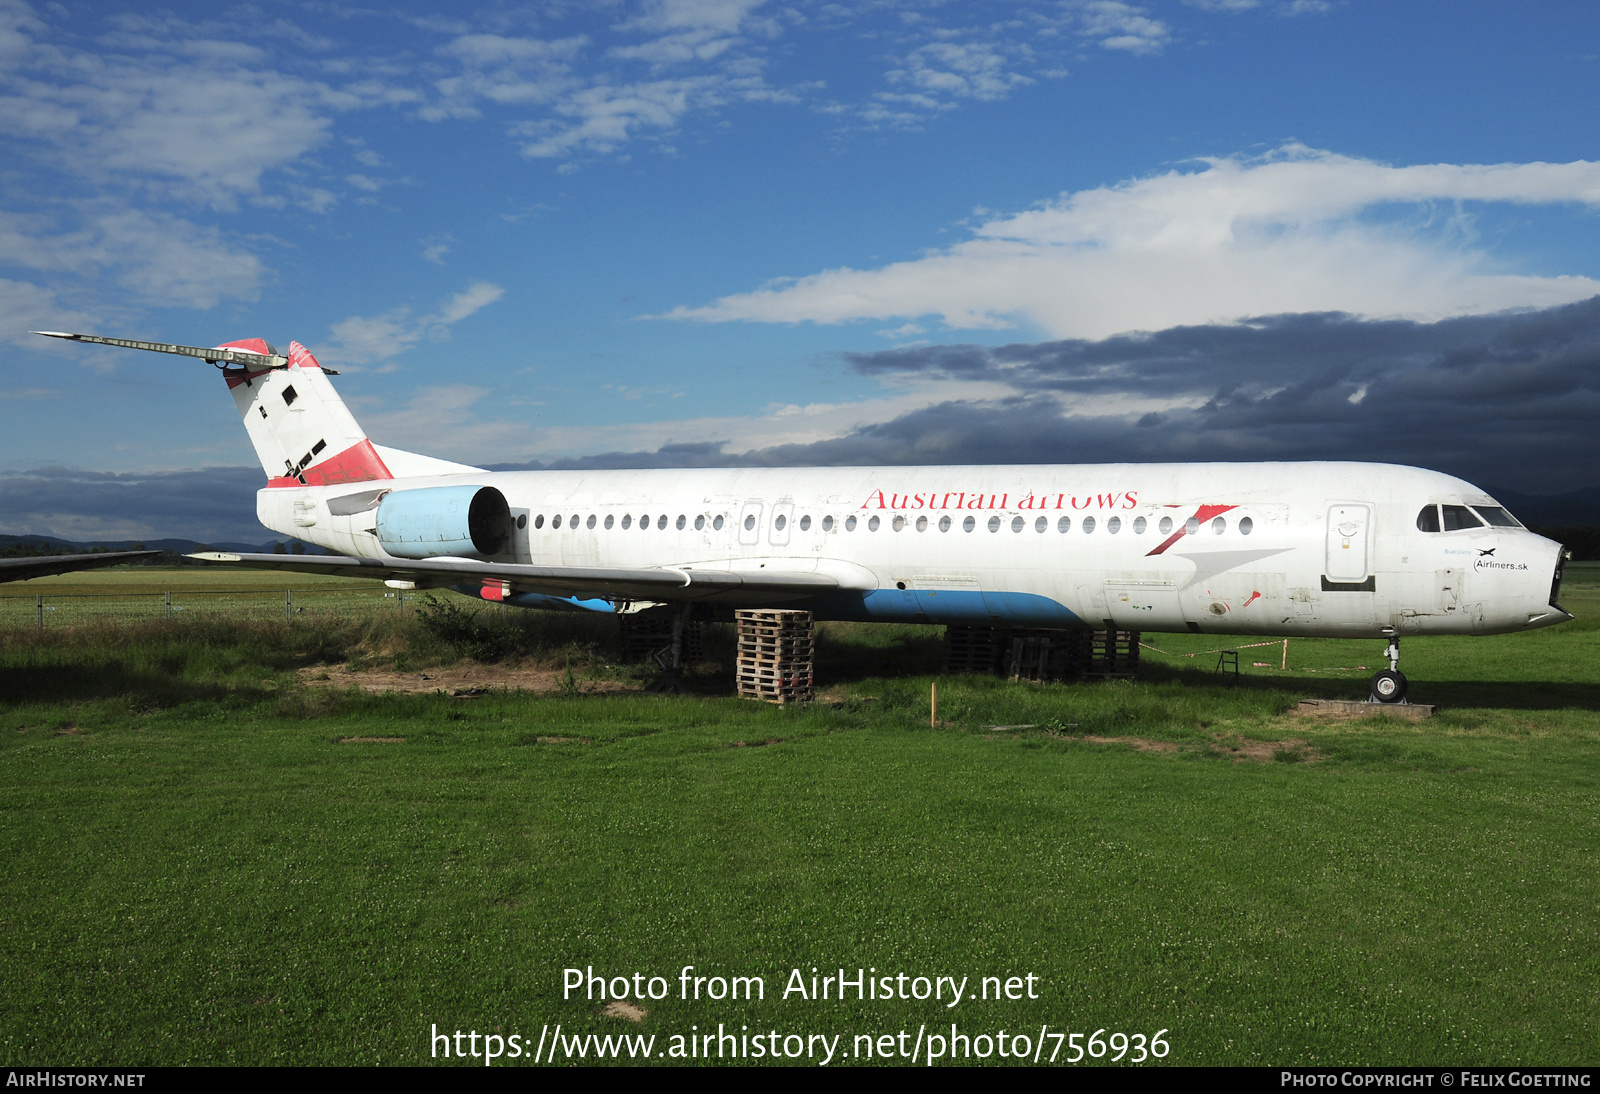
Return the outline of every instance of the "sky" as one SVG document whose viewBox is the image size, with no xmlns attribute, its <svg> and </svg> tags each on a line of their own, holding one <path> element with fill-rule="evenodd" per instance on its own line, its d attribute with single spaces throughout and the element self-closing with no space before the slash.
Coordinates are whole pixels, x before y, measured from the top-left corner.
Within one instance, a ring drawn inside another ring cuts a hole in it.
<svg viewBox="0 0 1600 1094">
<path fill-rule="evenodd" d="M 377 443 L 494 467 L 1363 459 L 1435 467 L 1497 490 L 1548 495 L 1600 486 L 1600 130 L 1600 17 L 1590 5 L 1270 0 L 773 3 L 721 0 L 460 5 L 304 3 L 0 3 L 0 531 L 84 539 L 165 537 L 261 543 L 253 492 L 265 481 L 221 381 L 203 362 L 39 339 L 28 330 L 63 330 L 200 345 L 257 336 L 308 345 Z"/>
</svg>

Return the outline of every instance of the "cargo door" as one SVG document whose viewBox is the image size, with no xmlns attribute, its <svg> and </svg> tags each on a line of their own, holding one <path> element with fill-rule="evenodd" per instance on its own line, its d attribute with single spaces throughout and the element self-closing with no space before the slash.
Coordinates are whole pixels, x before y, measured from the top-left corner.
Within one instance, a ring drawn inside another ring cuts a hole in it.
<svg viewBox="0 0 1600 1094">
<path fill-rule="evenodd" d="M 1118 628 L 1159 631 L 1182 631 L 1186 629 L 1176 583 L 1169 580 L 1108 580 L 1105 585 L 1104 594 L 1107 616 Z"/>
</svg>

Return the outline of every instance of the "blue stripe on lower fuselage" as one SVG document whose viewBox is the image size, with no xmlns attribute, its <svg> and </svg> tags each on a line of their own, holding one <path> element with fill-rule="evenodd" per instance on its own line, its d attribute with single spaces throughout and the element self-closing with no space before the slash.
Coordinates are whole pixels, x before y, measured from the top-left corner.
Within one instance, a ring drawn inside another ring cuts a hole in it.
<svg viewBox="0 0 1600 1094">
<path fill-rule="evenodd" d="M 784 606 L 812 610 L 819 619 L 991 626 L 1000 625 L 1048 628 L 1074 628 L 1087 626 L 1082 619 L 1052 599 L 1038 594 L 968 590 L 913 590 L 881 589 L 863 593 L 845 592 L 833 593 Z"/>
<path fill-rule="evenodd" d="M 879 589 L 865 592 L 841 591 L 797 601 L 783 601 L 780 607 L 812 611 L 819 620 L 1058 628 L 1077 628 L 1089 625 L 1055 600 L 1038 594 L 1000 591 Z M 516 607 L 548 610 L 614 613 L 613 603 L 603 599 L 564 598 L 535 592 L 510 595 L 502 602 Z M 454 591 L 481 598 L 480 585 L 457 585 Z M 707 606 L 712 618 L 731 616 L 731 609 Z"/>
</svg>

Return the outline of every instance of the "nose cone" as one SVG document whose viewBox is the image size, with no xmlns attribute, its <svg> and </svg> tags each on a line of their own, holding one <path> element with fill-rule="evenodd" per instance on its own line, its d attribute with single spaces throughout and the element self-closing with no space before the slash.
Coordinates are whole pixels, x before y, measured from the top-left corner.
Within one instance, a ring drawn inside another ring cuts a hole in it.
<svg viewBox="0 0 1600 1094">
<path fill-rule="evenodd" d="M 1568 621 L 1575 617 L 1559 605 L 1559 597 L 1564 568 L 1569 553 L 1562 545 L 1543 537 L 1532 537 L 1541 548 L 1540 555 L 1546 562 L 1534 575 L 1536 586 L 1532 593 L 1536 598 L 1542 591 L 1542 576 L 1547 573 L 1550 579 L 1548 594 L 1543 603 L 1530 605 L 1525 626 L 1531 628 L 1549 626 Z"/>
</svg>

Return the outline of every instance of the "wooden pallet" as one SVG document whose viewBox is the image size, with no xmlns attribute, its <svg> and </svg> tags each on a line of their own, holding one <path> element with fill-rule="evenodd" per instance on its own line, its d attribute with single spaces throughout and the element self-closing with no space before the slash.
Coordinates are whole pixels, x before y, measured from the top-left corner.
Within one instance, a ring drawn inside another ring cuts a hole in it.
<svg viewBox="0 0 1600 1094">
<path fill-rule="evenodd" d="M 814 623 L 810 612 L 781 610 L 740 610 L 735 613 L 738 638 L 736 677 L 738 695 L 781 704 L 812 701 L 814 695 L 813 667 L 815 648 Z"/>
<path fill-rule="evenodd" d="M 670 651 L 672 640 L 672 616 L 669 612 L 652 611 L 617 615 L 620 635 L 620 660 L 625 663 L 648 662 L 655 653 L 665 650 Z M 700 620 L 690 620 L 685 624 L 682 636 L 682 662 L 687 664 L 703 660 L 703 644 Z"/>
<path fill-rule="evenodd" d="M 1003 649 L 1010 644 L 1003 641 L 1004 632 L 995 628 L 976 626 L 953 626 L 946 627 L 945 650 L 945 673 L 953 675 L 992 675 L 998 672 Z"/>
</svg>

